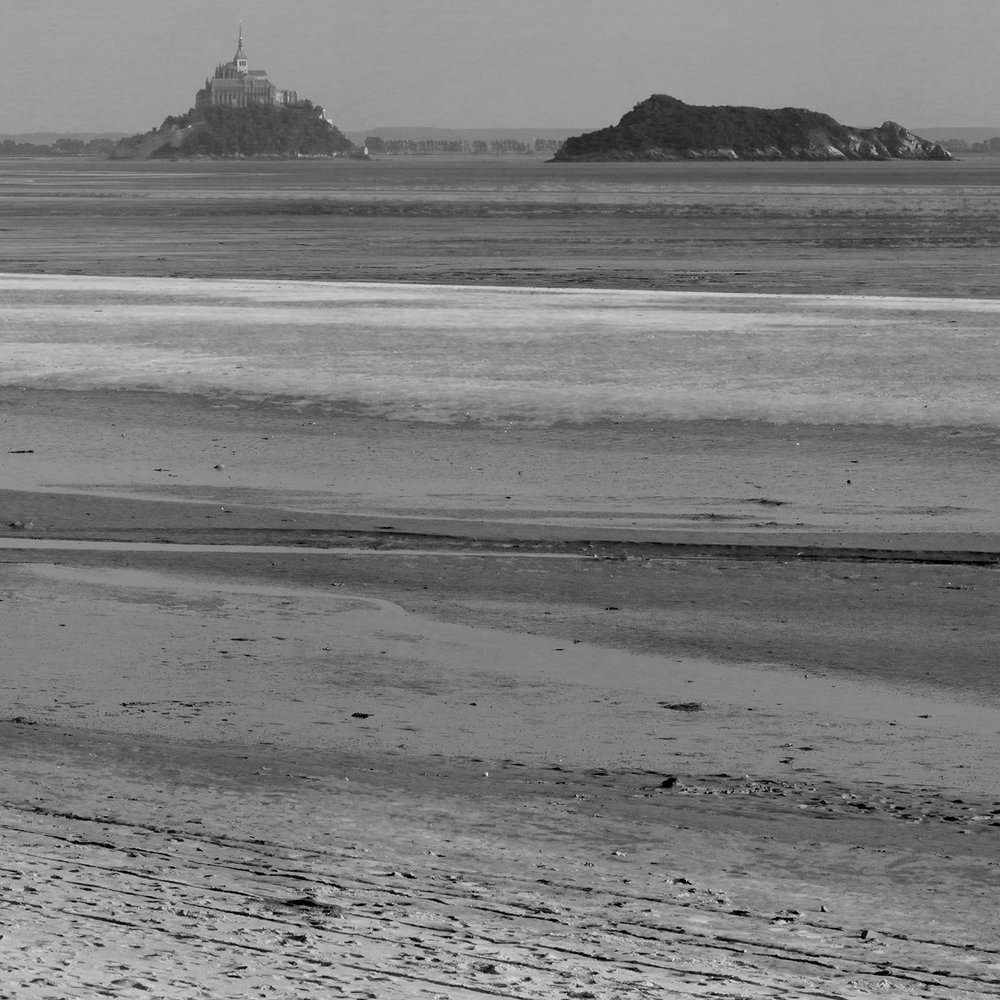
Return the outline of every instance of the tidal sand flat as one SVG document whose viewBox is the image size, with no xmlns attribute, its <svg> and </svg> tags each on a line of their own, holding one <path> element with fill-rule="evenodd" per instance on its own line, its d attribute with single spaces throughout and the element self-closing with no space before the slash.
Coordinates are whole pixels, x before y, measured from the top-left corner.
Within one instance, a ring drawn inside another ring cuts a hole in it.
<svg viewBox="0 0 1000 1000">
<path fill-rule="evenodd" d="M 0 161 L 0 272 L 415 282 L 423 283 L 969 297 L 995 298 L 1000 209 L 994 156 L 947 163 L 791 164 L 787 163 L 553 164 L 531 157 L 395 157 L 371 162 L 110 162 L 50 159 Z"/>
<path fill-rule="evenodd" d="M 110 249 L 101 274 L 0 277 L 0 533 L 4 774 L 0 884 L 9 906 L 0 959 L 11 996 L 284 996 L 737 997 L 990 996 L 997 992 L 995 880 L 1000 793 L 990 773 L 1000 722 L 995 665 L 997 581 L 995 298 L 898 284 L 893 296 L 697 292 L 437 285 L 118 275 Z M 441 238 L 463 198 L 434 192 Z M 77 178 L 79 233 L 102 226 Z M 590 249 L 610 284 L 617 250 L 605 240 Z M 926 273 L 904 249 L 897 263 L 916 286 Z M 44 232 L 19 218 L 22 248 Z M 620 177 L 600 197 L 623 201 Z"/>
</svg>

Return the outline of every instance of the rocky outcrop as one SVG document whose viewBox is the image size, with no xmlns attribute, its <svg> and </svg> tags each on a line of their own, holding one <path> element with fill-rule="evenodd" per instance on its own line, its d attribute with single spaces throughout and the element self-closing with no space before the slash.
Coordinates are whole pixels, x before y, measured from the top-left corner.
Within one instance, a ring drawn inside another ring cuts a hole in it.
<svg viewBox="0 0 1000 1000">
<path fill-rule="evenodd" d="M 181 128 L 171 124 L 142 135 L 119 141 L 110 155 L 110 159 L 146 159 L 176 153 L 181 147 L 185 139 L 194 133 L 202 125 L 196 124 Z"/>
<path fill-rule="evenodd" d="M 952 157 L 941 145 L 924 139 L 889 120 L 877 128 L 859 129 L 845 126 L 826 114 L 799 108 L 766 109 L 734 106 L 695 106 L 666 95 L 653 95 L 624 116 L 617 125 L 568 139 L 553 157 L 558 161 L 591 160 L 802 160 L 806 161 L 919 159 L 924 160 L 948 160 Z"/>
</svg>

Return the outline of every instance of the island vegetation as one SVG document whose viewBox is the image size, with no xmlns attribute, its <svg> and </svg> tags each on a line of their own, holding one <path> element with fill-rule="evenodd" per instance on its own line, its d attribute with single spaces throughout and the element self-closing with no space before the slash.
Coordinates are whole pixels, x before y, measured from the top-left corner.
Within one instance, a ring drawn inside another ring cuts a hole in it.
<svg viewBox="0 0 1000 1000">
<path fill-rule="evenodd" d="M 845 126 L 826 114 L 799 108 L 766 109 L 738 106 L 694 106 L 667 95 L 653 95 L 625 114 L 617 125 L 567 139 L 554 156 L 557 161 L 590 160 L 672 160 L 695 159 L 734 160 L 837 160 L 950 159 L 950 155 L 941 145 L 918 137 L 892 121 L 876 128 L 858 129 Z"/>
<path fill-rule="evenodd" d="M 353 144 L 330 122 L 323 116 L 322 109 L 305 100 L 291 105 L 258 104 L 235 108 L 211 106 L 191 110 L 182 115 L 168 116 L 158 128 L 122 140 L 113 151 L 112 158 L 123 159 L 203 157 L 216 158 L 270 157 L 283 158 L 361 155 Z"/>
</svg>

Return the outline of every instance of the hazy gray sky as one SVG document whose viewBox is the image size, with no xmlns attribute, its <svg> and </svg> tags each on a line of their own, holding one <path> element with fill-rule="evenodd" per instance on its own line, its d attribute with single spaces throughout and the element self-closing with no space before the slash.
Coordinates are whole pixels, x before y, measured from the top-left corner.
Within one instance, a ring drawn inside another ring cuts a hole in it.
<svg viewBox="0 0 1000 1000">
<path fill-rule="evenodd" d="M 891 119 L 910 125 L 1000 125 L 1000 0 L 207 0 L 0 0 L 0 132 L 144 130 L 192 106 L 195 92 L 219 62 L 231 60 L 241 19 L 251 68 L 265 68 L 274 82 L 322 104 L 342 130 L 359 130 L 383 125 L 597 127 L 609 124 L 651 93 L 668 93 L 690 103 L 809 107 L 860 127 Z"/>
</svg>

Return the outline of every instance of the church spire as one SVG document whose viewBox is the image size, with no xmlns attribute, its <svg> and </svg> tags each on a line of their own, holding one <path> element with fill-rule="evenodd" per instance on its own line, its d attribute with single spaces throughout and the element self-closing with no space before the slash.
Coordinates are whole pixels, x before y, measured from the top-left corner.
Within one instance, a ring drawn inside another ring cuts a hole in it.
<svg viewBox="0 0 1000 1000">
<path fill-rule="evenodd" d="M 242 22 L 239 22 L 238 47 L 233 62 L 238 73 L 242 74 L 247 72 L 247 60 L 243 48 L 243 39 Z"/>
</svg>

